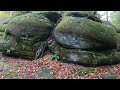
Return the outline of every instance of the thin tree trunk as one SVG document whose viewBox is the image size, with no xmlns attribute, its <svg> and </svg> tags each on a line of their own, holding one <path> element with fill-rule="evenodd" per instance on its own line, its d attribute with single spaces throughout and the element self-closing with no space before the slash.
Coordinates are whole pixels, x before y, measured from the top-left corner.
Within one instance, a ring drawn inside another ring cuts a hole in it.
<svg viewBox="0 0 120 90">
<path fill-rule="evenodd" d="M 106 12 L 106 17 L 107 21 L 109 21 L 108 12 L 107 10 Z"/>
</svg>

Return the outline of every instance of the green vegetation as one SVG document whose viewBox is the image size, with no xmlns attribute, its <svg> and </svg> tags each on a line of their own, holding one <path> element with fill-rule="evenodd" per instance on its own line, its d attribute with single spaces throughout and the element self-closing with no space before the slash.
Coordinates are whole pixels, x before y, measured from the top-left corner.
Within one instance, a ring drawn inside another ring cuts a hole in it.
<svg viewBox="0 0 120 90">
<path fill-rule="evenodd" d="M 89 38 L 96 39 L 98 39 L 100 41 L 104 40 L 104 42 L 108 43 L 112 41 L 113 44 L 114 42 L 116 46 L 117 44 L 117 34 L 116 30 L 110 27 L 105 25 L 106 24 L 102 24 L 98 22 L 95 22 L 91 20 L 87 19 L 83 19 L 75 17 L 64 17 L 60 24 L 56 27 L 56 33 L 57 31 L 60 32 L 58 31 L 63 32 L 64 30 L 64 33 L 76 33 L 80 35 L 89 36 Z"/>
<path fill-rule="evenodd" d="M 9 24 L 7 30 L 6 28 L 6 33 L 9 33 L 10 31 L 11 34 L 16 36 L 17 37 L 22 37 L 20 36 L 25 37 L 31 37 L 37 38 L 34 40 L 38 40 L 39 37 L 39 40 L 44 40 L 42 39 L 46 40 L 46 38 L 51 34 L 47 32 L 50 32 L 51 29 L 52 31 L 53 25 L 48 19 L 43 16 L 38 15 L 30 13 L 31 14 L 27 14 L 20 16 L 18 16 L 12 19 Z M 29 35 L 27 36 L 26 35 L 26 34 Z M 30 33 L 28 34 L 26 33 Z"/>
<path fill-rule="evenodd" d="M 43 43 L 51 36 L 53 32 L 55 37 L 53 38 L 55 39 L 57 43 L 59 43 L 58 47 L 52 47 L 52 49 L 54 48 L 53 52 L 52 59 L 57 61 L 61 59 L 66 62 L 70 62 L 88 66 L 95 66 L 99 65 L 112 64 L 118 62 L 120 62 L 120 53 L 116 51 L 117 44 L 118 40 L 118 35 L 115 29 L 110 26 L 100 22 L 97 22 L 91 19 L 87 18 L 83 18 L 84 16 L 89 14 L 96 15 L 96 11 L 79 11 L 78 16 L 80 15 L 80 17 L 70 17 L 71 14 L 77 14 L 69 11 L 69 13 L 65 12 L 66 17 L 65 15 L 59 24 L 55 27 L 56 21 L 58 21 L 62 15 L 61 15 L 60 11 L 14 11 L 10 13 L 12 14 L 14 18 L 12 18 L 8 24 L 1 25 L 0 28 L 0 36 L 4 35 L 3 36 L 4 42 L 0 43 L 1 44 L 0 50 L 7 54 L 20 56 L 34 58 L 38 49 L 40 46 L 40 50 L 42 50 L 44 44 Z M 1 15 L 8 13 L 9 12 L 3 12 Z M 82 14 L 80 13 L 86 13 L 81 16 Z M 54 28 L 56 28 L 55 29 L 54 33 L 53 30 Z M 58 40 L 60 39 L 61 41 Z"/>
<path fill-rule="evenodd" d="M 112 24 L 117 28 L 117 32 L 120 33 L 120 11 L 115 12 L 117 13 L 112 14 L 111 18 L 112 20 Z"/>
<path fill-rule="evenodd" d="M 10 17 L 14 18 L 14 17 L 22 15 L 28 13 L 32 12 L 30 11 L 11 11 L 10 14 L 11 12 L 11 16 Z"/>
<path fill-rule="evenodd" d="M 7 55 L 12 55 L 21 57 L 31 59 L 33 60 L 35 56 L 36 52 L 38 48 L 38 47 L 43 48 L 42 46 L 41 46 L 43 42 L 47 40 L 47 38 L 51 35 L 51 31 L 54 25 L 45 17 L 43 16 L 31 13 L 27 14 L 15 17 L 16 18 L 12 18 L 12 19 L 9 23 L 7 28 L 6 29 L 4 34 L 3 35 L 3 41 L 4 42 L 0 43 L 0 51 Z"/>
<path fill-rule="evenodd" d="M 0 21 L 1 21 L 9 17 L 9 11 L 4 11 L 0 13 Z"/>
<path fill-rule="evenodd" d="M 82 69 L 75 69 L 74 71 L 77 75 L 82 76 L 93 73 L 95 73 L 95 70 L 92 68 L 84 68 Z"/>
<path fill-rule="evenodd" d="M 4 32 L 6 28 L 8 25 L 9 24 L 2 24 L 4 25 L 0 25 L 0 32 Z"/>
<path fill-rule="evenodd" d="M 58 61 L 60 58 L 59 52 L 55 52 L 52 56 L 52 60 Z"/>
<path fill-rule="evenodd" d="M 0 32 L 0 36 L 3 36 L 4 33 L 2 32 Z"/>
</svg>

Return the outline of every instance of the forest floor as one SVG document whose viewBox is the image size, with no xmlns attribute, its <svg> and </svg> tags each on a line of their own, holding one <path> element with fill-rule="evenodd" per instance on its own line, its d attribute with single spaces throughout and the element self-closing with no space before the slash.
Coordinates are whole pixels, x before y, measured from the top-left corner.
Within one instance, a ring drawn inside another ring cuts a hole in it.
<svg viewBox="0 0 120 90">
<path fill-rule="evenodd" d="M 8 57 L 0 55 L 0 79 L 120 79 L 120 64 L 106 66 L 96 67 L 84 67 L 80 65 L 73 64 L 63 63 L 59 61 L 54 61 L 51 59 L 51 55 L 47 55 L 40 59 L 32 61 L 27 60 L 18 58 Z"/>
</svg>

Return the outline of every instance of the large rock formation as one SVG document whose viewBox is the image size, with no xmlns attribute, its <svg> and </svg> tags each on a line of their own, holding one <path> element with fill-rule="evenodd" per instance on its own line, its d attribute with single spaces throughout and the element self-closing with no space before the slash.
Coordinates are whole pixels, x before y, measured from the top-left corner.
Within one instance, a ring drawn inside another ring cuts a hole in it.
<svg viewBox="0 0 120 90">
<path fill-rule="evenodd" d="M 109 49 L 116 48 L 117 44 L 117 33 L 115 29 L 98 22 L 95 22 L 89 19 L 76 17 L 64 17 L 62 21 L 58 24 L 54 32 L 54 34 L 56 41 L 64 47 L 69 48 L 83 49 L 88 50 L 92 49 L 93 50 L 101 49 L 101 50 L 105 49 Z"/>
<path fill-rule="evenodd" d="M 40 16 L 39 14 L 39 16 L 35 14 L 33 14 L 29 13 L 31 14 L 27 14 L 13 18 L 10 22 L 6 30 L 5 31 L 4 39 L 2 43 L 1 42 L 1 46 L 0 50 L 4 53 L 2 54 L 17 56 L 30 59 L 34 59 L 35 57 L 36 52 L 39 47 L 40 47 L 40 45 L 42 50 L 42 46 L 43 42 L 47 40 L 48 39 L 52 32 L 52 28 L 54 27 L 52 23 L 46 18 L 44 16 Z"/>
<path fill-rule="evenodd" d="M 103 23 L 92 20 L 87 18 L 72 16 L 65 16 L 67 17 L 63 17 L 62 21 L 58 24 L 54 32 L 54 36 L 56 41 L 57 42 L 50 45 L 49 44 L 49 48 L 53 53 L 56 52 L 59 54 L 60 58 L 60 60 L 64 62 L 68 62 L 82 65 L 87 66 L 94 66 L 105 65 L 114 64 L 120 62 L 120 53 L 116 51 L 118 40 L 118 35 L 115 29 L 111 25 L 107 25 Z"/>
<path fill-rule="evenodd" d="M 12 56 L 16 56 L 29 59 L 35 59 L 36 56 L 36 51 L 41 51 L 37 54 L 41 54 L 42 49 L 45 54 L 44 49 L 48 49 L 53 53 L 57 52 L 60 56 L 60 60 L 64 62 L 68 62 L 82 65 L 87 66 L 94 66 L 103 65 L 114 64 L 120 62 L 120 53 L 116 51 L 118 50 L 119 52 L 120 43 L 118 39 L 119 39 L 120 35 L 118 37 L 118 35 L 115 28 L 109 24 L 107 24 L 103 23 L 100 19 L 95 16 L 93 15 L 95 14 L 84 13 L 80 11 L 76 12 L 77 11 L 71 12 L 64 12 L 61 22 L 56 26 L 56 21 L 57 23 L 59 19 L 60 21 L 61 14 L 60 14 L 56 11 L 51 11 L 53 12 L 47 11 L 39 11 L 37 12 L 35 11 L 31 13 L 25 14 L 27 12 L 23 12 L 24 15 L 19 15 L 15 17 L 10 21 L 8 25 L 2 27 L 2 29 L 0 26 L 0 30 L 2 33 L 5 29 L 5 32 L 3 36 L 5 38 L 1 40 L 0 46 L 0 50 L 3 54 Z M 48 39 L 52 34 L 53 31 L 53 33 L 55 41 L 55 43 L 47 43 L 48 47 L 47 48 L 43 48 L 43 47 Z M 55 29 L 54 33 L 53 29 Z"/>
</svg>

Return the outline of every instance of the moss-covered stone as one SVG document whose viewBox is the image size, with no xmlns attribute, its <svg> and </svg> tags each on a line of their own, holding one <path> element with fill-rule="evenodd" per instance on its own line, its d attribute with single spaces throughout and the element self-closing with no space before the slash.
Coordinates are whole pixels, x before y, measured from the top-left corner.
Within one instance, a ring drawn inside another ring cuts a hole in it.
<svg viewBox="0 0 120 90">
<path fill-rule="evenodd" d="M 33 37 L 38 39 L 39 38 L 41 40 L 45 39 L 45 41 L 47 37 L 48 38 L 51 34 L 53 26 L 54 27 L 52 23 L 46 18 L 42 16 L 34 14 L 28 14 L 20 16 L 19 16 L 15 18 L 12 19 L 9 24 L 6 30 L 6 33 L 10 33 L 9 34 L 18 38 L 23 37 Z"/>
<path fill-rule="evenodd" d="M 111 26 L 108 26 L 104 24 L 97 22 L 95 22 L 91 20 L 83 18 L 73 17 L 64 17 L 62 20 L 57 26 L 54 32 L 54 36 L 57 42 L 63 46 L 64 47 L 69 48 L 73 48 L 84 49 L 88 50 L 93 49 L 91 50 L 102 49 L 100 50 L 105 49 L 116 48 L 117 46 L 117 33 L 115 29 L 110 27 Z"/>
<path fill-rule="evenodd" d="M 61 16 L 61 14 L 57 11 L 33 11 L 33 13 L 37 13 L 38 15 L 42 15 L 47 18 L 54 23 L 56 23 Z"/>
<path fill-rule="evenodd" d="M 10 11 L 11 18 L 13 18 L 17 16 L 23 15 L 27 13 L 30 13 L 32 11 Z"/>
<path fill-rule="evenodd" d="M 16 56 L 24 58 L 31 59 L 31 60 L 35 59 L 36 52 L 38 48 L 39 46 L 40 48 L 40 45 L 44 42 L 33 43 L 31 42 L 30 44 L 30 42 L 26 40 L 27 41 L 23 40 L 19 41 L 19 42 L 13 37 L 9 35 L 7 35 L 7 38 L 0 43 L 0 50 L 3 54 L 11 56 Z"/>
<path fill-rule="evenodd" d="M 9 24 L 2 24 L 4 25 L 0 25 L 0 32 L 4 32 L 6 28 L 8 25 Z"/>
<path fill-rule="evenodd" d="M 0 32 L 0 36 L 3 36 L 4 32 Z"/>
<path fill-rule="evenodd" d="M 93 51 L 87 51 L 79 49 L 68 49 L 64 48 L 59 45 L 55 43 L 53 43 L 53 44 L 49 46 L 49 48 L 54 54 L 54 52 L 58 52 L 60 57 L 60 60 L 64 62 L 73 63 L 81 65 L 93 67 L 96 66 L 108 65 L 115 64 L 120 62 L 120 52 L 116 52 L 118 51 L 115 49 L 109 50 Z"/>
<path fill-rule="evenodd" d="M 2 42 L 0 44 L 0 52 L 1 52 L 6 55 L 12 56 L 16 56 L 24 58 L 31 59 L 31 60 L 35 59 L 36 53 L 36 52 L 38 49 L 39 48 L 43 49 L 42 44 L 48 39 L 52 32 L 52 29 L 54 26 L 48 19 L 43 16 L 38 15 L 34 14 L 30 13 L 32 14 L 27 14 L 20 16 L 18 16 L 12 19 L 9 24 L 5 31 L 4 35 L 2 36 L 4 37 Z"/>
</svg>

